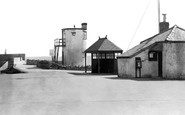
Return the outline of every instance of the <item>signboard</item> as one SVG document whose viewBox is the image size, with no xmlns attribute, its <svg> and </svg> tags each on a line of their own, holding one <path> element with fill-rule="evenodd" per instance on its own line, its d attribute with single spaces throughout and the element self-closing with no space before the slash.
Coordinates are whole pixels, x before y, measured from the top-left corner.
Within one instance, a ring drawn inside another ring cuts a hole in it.
<svg viewBox="0 0 185 115">
<path fill-rule="evenodd" d="M 50 49 L 49 54 L 50 52 L 50 56 L 54 56 L 54 49 Z"/>
</svg>

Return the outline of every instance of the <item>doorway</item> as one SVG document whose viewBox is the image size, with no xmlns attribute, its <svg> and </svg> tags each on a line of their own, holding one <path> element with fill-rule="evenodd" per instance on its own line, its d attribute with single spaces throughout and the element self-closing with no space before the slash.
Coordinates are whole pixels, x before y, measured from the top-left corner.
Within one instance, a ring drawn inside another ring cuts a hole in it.
<svg viewBox="0 0 185 115">
<path fill-rule="evenodd" d="M 162 64 L 163 66 L 162 61 L 162 52 L 158 52 L 158 76 L 161 77 L 162 77 Z"/>
</svg>

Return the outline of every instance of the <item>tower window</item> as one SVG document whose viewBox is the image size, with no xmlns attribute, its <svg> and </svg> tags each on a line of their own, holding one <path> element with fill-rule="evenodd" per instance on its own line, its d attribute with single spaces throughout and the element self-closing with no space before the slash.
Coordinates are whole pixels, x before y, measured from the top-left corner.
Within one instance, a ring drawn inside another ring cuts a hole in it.
<svg viewBox="0 0 185 115">
<path fill-rule="evenodd" d="M 75 36 L 76 34 L 76 32 L 71 32 L 72 36 Z"/>
</svg>

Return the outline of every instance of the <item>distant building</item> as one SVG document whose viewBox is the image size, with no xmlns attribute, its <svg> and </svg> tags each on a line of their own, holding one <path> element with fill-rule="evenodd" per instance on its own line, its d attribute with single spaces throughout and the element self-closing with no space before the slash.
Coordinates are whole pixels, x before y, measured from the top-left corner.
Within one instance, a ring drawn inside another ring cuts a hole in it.
<svg viewBox="0 0 185 115">
<path fill-rule="evenodd" d="M 7 62 L 8 62 L 8 66 L 7 67 L 9 68 L 14 66 L 14 58 L 20 58 L 21 61 L 21 59 L 25 60 L 25 54 L 0 54 L 0 70 L 2 66 Z"/>
<path fill-rule="evenodd" d="M 54 52 L 55 56 L 54 59 L 57 60 L 58 58 L 58 53 L 57 51 L 59 50 L 57 46 L 62 47 L 62 64 L 67 65 L 79 66 L 83 66 L 84 64 L 84 53 L 83 53 L 86 48 L 87 31 L 87 23 L 82 23 L 82 27 L 80 28 L 76 28 L 74 25 L 74 28 L 63 28 L 62 31 L 62 39 L 57 39 L 57 41 L 55 41 L 55 48 Z"/>
<path fill-rule="evenodd" d="M 91 59 L 92 63 L 91 61 L 92 67 L 92 73 L 117 73 L 117 61 L 116 56 L 121 53 L 122 53 L 123 50 L 118 47 L 113 43 L 109 40 L 107 39 L 107 35 L 105 38 L 100 38 L 92 45 L 87 49 L 85 51 L 85 58 L 87 53 L 91 53 Z"/>
<path fill-rule="evenodd" d="M 167 23 L 164 17 L 164 21 L 160 23 L 160 33 L 154 36 L 143 41 L 138 45 L 132 48 L 118 57 L 118 76 L 121 77 L 140 77 L 151 76 L 149 77 L 159 76 L 165 78 L 185 78 L 185 30 L 177 26 L 176 25 L 169 29 L 169 23 Z"/>
</svg>

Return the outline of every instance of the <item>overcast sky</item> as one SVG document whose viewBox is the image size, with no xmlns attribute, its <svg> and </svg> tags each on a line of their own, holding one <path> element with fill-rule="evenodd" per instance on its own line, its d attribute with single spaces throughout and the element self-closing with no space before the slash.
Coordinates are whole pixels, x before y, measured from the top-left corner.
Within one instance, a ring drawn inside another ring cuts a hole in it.
<svg viewBox="0 0 185 115">
<path fill-rule="evenodd" d="M 7 49 L 7 53 L 26 53 L 27 56 L 49 56 L 49 49 L 53 49 L 54 39 L 57 38 L 61 38 L 61 28 L 71 28 L 74 24 L 77 28 L 81 27 L 81 23 L 86 22 L 87 24 L 87 48 L 96 41 L 98 40 L 98 36 L 103 37 L 108 34 L 108 39 L 110 40 L 125 51 L 126 51 L 146 7 L 150 0 L 1 0 L 0 3 L 0 53 L 4 53 L 5 49 Z M 130 47 L 131 48 L 136 45 L 141 41 L 158 33 L 158 27 L 157 0 L 151 0 L 150 4 L 146 13 L 136 34 Z M 185 9 L 184 4 L 184 0 L 161 0 L 161 13 L 167 13 L 167 19 L 170 23 L 170 27 L 176 24 L 181 27 L 185 29 L 185 18 L 184 13 Z M 162 15 L 161 18 L 162 21 Z"/>
</svg>

